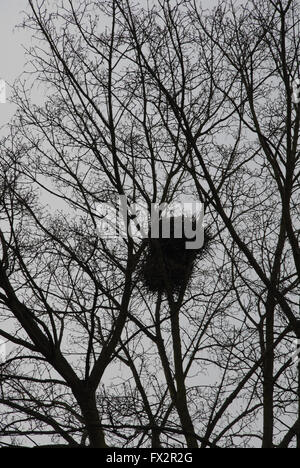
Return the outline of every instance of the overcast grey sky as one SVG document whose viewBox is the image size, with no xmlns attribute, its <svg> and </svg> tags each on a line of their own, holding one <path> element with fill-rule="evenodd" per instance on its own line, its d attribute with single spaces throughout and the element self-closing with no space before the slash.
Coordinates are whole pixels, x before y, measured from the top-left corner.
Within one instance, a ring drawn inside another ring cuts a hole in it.
<svg viewBox="0 0 300 468">
<path fill-rule="evenodd" d="M 27 8 L 27 0 L 0 0 L 0 79 L 4 79 L 8 83 L 12 83 L 24 69 L 25 55 L 21 44 L 28 44 L 30 40 L 30 34 L 18 29 L 14 29 L 15 25 L 21 22 L 22 18 L 21 11 Z M 9 121 L 13 114 L 14 110 L 13 106 L 8 103 L 4 104 L 0 104 L 0 126 L 2 126 Z M 9 95 L 9 88 L 7 91 Z"/>
</svg>

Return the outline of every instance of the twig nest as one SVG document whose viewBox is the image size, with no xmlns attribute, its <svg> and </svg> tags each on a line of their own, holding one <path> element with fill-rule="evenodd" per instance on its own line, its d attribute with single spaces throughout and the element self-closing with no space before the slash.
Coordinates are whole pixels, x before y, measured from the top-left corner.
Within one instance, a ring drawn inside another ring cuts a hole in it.
<svg viewBox="0 0 300 468">
<path fill-rule="evenodd" d="M 204 240 L 203 245 L 199 248 L 187 248 L 187 242 L 192 242 L 196 241 L 197 233 L 197 220 L 194 218 L 185 218 L 182 216 L 178 217 L 160 218 L 159 223 L 158 238 L 152 238 L 151 228 L 148 234 L 148 238 L 143 240 L 145 247 L 144 253 L 139 270 L 139 278 L 148 292 L 155 293 L 163 293 L 170 289 L 172 293 L 179 291 L 183 284 L 188 284 L 191 278 L 196 259 L 202 258 L 208 250 L 211 239 L 211 237 L 207 229 L 204 230 Z M 194 231 L 194 237 L 191 237 L 191 231 Z M 187 223 L 191 223 L 189 227 Z"/>
</svg>

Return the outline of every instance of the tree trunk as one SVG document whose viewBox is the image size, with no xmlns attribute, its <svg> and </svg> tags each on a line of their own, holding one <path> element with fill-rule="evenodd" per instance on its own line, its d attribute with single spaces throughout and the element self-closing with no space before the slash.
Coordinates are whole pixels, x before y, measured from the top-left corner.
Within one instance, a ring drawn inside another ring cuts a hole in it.
<svg viewBox="0 0 300 468">
<path fill-rule="evenodd" d="M 86 429 L 88 433 L 90 444 L 90 448 L 105 448 L 107 447 L 104 436 L 103 430 L 101 426 L 101 422 L 99 417 L 99 413 L 97 408 L 96 401 L 95 391 L 91 391 L 85 388 L 78 391 L 74 392 L 78 403 L 80 407 L 85 424 Z"/>
<path fill-rule="evenodd" d="M 176 406 L 183 430 L 185 432 L 185 436 L 188 448 L 198 448 L 198 444 L 188 407 L 185 383 L 185 378 L 183 368 L 183 361 L 181 345 L 181 341 L 179 319 L 179 311 L 175 309 L 171 311 L 171 319 L 174 357 L 175 373 L 175 377 L 177 389 L 176 402 Z"/>
<path fill-rule="evenodd" d="M 264 373 L 263 392 L 263 439 L 262 448 L 273 448 L 273 428 L 274 424 L 273 407 L 273 391 L 274 353 L 273 349 L 274 335 L 274 303 L 267 309 L 266 324 L 266 347 L 263 367 L 264 367 L 263 375 Z"/>
</svg>

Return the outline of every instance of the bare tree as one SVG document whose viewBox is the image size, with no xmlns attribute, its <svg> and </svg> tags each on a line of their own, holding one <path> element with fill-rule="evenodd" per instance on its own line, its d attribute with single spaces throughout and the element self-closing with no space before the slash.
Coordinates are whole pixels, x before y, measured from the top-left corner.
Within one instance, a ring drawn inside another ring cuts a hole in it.
<svg viewBox="0 0 300 468">
<path fill-rule="evenodd" d="M 30 12 L 24 24 L 35 35 L 36 45 L 29 51 L 31 74 L 16 87 L 14 98 L 19 110 L 1 147 L 1 237 L 2 255 L 0 265 L 1 336 L 12 344 L 12 352 L 1 366 L 1 444 L 57 445 L 102 447 L 285 447 L 299 444 L 299 369 L 292 365 L 293 339 L 300 335 L 297 289 L 299 285 L 299 181 L 299 109 L 292 83 L 298 75 L 298 1 L 255 1 L 241 5 L 227 1 L 207 13 L 195 1 L 159 0 L 146 8 L 128 0 L 41 2 L 29 0 Z M 199 256 L 175 292 L 161 252 L 158 262 L 162 272 L 163 292 L 153 293 L 146 288 L 141 275 L 141 265 L 147 253 L 147 244 L 129 236 L 114 244 L 98 236 L 98 204 L 110 202 L 116 205 L 119 195 L 127 196 L 129 212 L 132 203 L 144 203 L 150 212 L 151 203 L 170 203 L 185 193 L 204 204 L 206 225 L 210 228 L 211 246 L 206 256 Z M 42 105 L 32 103 L 29 90 L 42 85 L 46 95 Z"/>
</svg>

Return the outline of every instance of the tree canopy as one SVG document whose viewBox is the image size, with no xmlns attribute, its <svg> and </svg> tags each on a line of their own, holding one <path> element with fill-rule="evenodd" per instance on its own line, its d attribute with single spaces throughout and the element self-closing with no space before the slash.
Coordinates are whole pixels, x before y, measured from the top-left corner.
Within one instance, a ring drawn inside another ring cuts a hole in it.
<svg viewBox="0 0 300 468">
<path fill-rule="evenodd" d="M 299 137 L 300 111 L 298 89 L 300 47 L 298 0 L 223 1 L 207 10 L 194 0 L 157 0 L 150 2 L 127 0 L 29 0 L 23 26 L 33 33 L 26 71 L 15 85 L 12 99 L 18 109 L 0 145 L 0 338 L 8 351 L 0 366 L 0 446 L 135 447 L 242 448 L 300 447 L 300 368 L 295 357 L 295 340 L 300 340 L 299 284 L 300 272 L 299 227 L 300 164 Z M 98 235 L 100 217 L 96 207 L 107 202 L 116 207 L 120 196 L 126 196 L 130 205 L 170 204 L 185 195 L 203 204 L 210 245 L 205 255 L 195 259 L 192 276 L 183 280 L 175 291 L 168 286 L 172 273 L 157 259 L 164 291 L 148 291 L 141 278 L 141 266 L 147 247 L 143 240 L 124 236 L 113 242 Z M 37 89 L 42 99 L 35 99 Z"/>
</svg>

